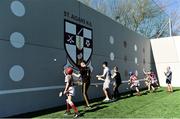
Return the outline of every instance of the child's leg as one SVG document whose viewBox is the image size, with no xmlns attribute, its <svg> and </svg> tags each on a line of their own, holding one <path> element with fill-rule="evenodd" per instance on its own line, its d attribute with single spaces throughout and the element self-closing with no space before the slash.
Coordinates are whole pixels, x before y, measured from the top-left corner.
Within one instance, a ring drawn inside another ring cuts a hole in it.
<svg viewBox="0 0 180 119">
<path fill-rule="evenodd" d="M 114 97 L 117 98 L 119 94 L 118 88 L 117 84 L 115 88 L 115 91 L 114 95 L 115 93 Z"/>
<path fill-rule="evenodd" d="M 78 113 L 78 109 L 77 108 L 72 101 L 72 96 L 68 96 L 68 102 L 71 107 L 72 107 L 75 113 Z"/>
<path fill-rule="evenodd" d="M 116 85 L 113 85 L 113 98 L 116 98 Z"/>
<path fill-rule="evenodd" d="M 105 81 L 103 85 L 103 89 L 106 99 L 109 99 L 110 93 L 108 89 L 109 89 L 109 87 L 110 81 L 106 80 Z"/>
<path fill-rule="evenodd" d="M 84 99 L 86 103 L 86 106 L 89 106 L 89 100 L 87 92 L 89 87 L 89 84 L 91 83 L 83 83 L 82 87 L 82 91 Z"/>
<path fill-rule="evenodd" d="M 171 84 L 169 84 L 170 90 L 170 92 L 173 92 L 173 89 Z"/>
<path fill-rule="evenodd" d="M 148 83 L 148 91 L 152 90 L 151 89 L 151 85 L 152 84 Z"/>
<path fill-rule="evenodd" d="M 155 89 L 153 85 L 151 85 L 152 90 L 154 91 Z"/>
<path fill-rule="evenodd" d="M 137 95 L 138 96 L 140 96 L 141 95 L 139 90 L 138 87 L 134 88 L 136 89 Z"/>
<path fill-rule="evenodd" d="M 108 97 L 108 93 L 106 89 L 103 89 L 106 99 L 110 98 Z"/>
<path fill-rule="evenodd" d="M 170 89 L 169 84 L 167 84 L 167 90 L 169 93 Z"/>
<path fill-rule="evenodd" d="M 109 88 L 106 89 L 108 96 L 108 98 L 111 99 L 112 98 Z"/>
<path fill-rule="evenodd" d="M 130 95 L 133 96 L 133 86 L 131 84 L 130 89 Z"/>
<path fill-rule="evenodd" d="M 118 84 L 115 84 L 113 88 L 113 98 L 117 98 L 119 94 L 118 88 Z"/>
<path fill-rule="evenodd" d="M 117 84 L 116 88 L 117 96 L 119 95 L 119 90 L 118 89 L 120 85 L 121 84 Z"/>
<path fill-rule="evenodd" d="M 136 88 L 135 88 L 137 93 L 139 93 L 139 90 L 137 86 Z"/>
<path fill-rule="evenodd" d="M 170 84 L 168 84 L 168 89 L 170 93 Z"/>
<path fill-rule="evenodd" d="M 71 107 L 68 102 L 68 99 L 66 99 L 67 110 L 65 111 L 70 112 Z"/>
</svg>

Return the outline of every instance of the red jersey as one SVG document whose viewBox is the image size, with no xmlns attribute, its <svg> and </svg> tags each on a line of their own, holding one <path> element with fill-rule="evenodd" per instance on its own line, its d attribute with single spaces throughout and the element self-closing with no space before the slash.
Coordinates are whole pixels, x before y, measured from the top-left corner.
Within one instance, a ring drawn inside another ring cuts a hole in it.
<svg viewBox="0 0 180 119">
<path fill-rule="evenodd" d="M 130 82 L 133 83 L 134 83 L 137 79 L 136 75 L 132 75 L 130 78 Z"/>
<path fill-rule="evenodd" d="M 156 75 L 153 71 L 150 75 L 151 79 L 156 79 Z"/>
</svg>

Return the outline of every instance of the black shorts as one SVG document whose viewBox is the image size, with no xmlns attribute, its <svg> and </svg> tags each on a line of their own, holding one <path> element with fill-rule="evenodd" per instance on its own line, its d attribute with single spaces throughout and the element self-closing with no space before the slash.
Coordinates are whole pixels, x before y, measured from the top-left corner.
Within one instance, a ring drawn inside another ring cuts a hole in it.
<svg viewBox="0 0 180 119">
<path fill-rule="evenodd" d="M 152 84 L 151 85 L 151 86 L 156 87 L 159 85 L 155 83 L 154 83 Z"/>
<path fill-rule="evenodd" d="M 121 82 L 117 82 L 115 83 L 118 88 L 121 84 Z"/>
<path fill-rule="evenodd" d="M 171 80 L 166 79 L 166 84 L 171 84 Z"/>
</svg>

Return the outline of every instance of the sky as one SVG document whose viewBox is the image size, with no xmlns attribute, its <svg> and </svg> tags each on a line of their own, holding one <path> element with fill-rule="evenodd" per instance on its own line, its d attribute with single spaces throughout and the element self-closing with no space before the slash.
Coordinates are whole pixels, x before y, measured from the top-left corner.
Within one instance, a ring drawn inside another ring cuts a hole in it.
<svg viewBox="0 0 180 119">
<path fill-rule="evenodd" d="M 166 10 L 167 14 L 171 15 L 171 13 L 175 11 L 180 14 L 180 0 L 154 0 L 156 3 L 160 5 L 163 4 L 167 5 L 167 6 Z"/>
<path fill-rule="evenodd" d="M 172 29 L 175 33 L 176 32 L 177 35 L 180 35 L 180 0 L 153 0 L 158 4 L 165 4 L 167 5 L 167 9 L 166 7 L 165 11 L 169 16 L 172 21 Z M 178 15 L 173 15 L 175 13 Z M 177 17 L 174 17 L 175 16 Z"/>
</svg>

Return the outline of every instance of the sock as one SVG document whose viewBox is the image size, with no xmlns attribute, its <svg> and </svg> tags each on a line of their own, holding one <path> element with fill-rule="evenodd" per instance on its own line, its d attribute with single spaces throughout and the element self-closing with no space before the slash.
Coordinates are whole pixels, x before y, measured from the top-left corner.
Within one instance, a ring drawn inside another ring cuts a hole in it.
<svg viewBox="0 0 180 119">
<path fill-rule="evenodd" d="M 65 111 L 70 112 L 70 106 L 68 102 L 68 100 L 67 102 L 66 100 L 67 110 Z"/>
<path fill-rule="evenodd" d="M 78 113 L 78 109 L 77 108 L 74 104 L 73 102 L 71 103 L 70 104 L 70 105 L 74 110 L 75 113 Z"/>
</svg>

